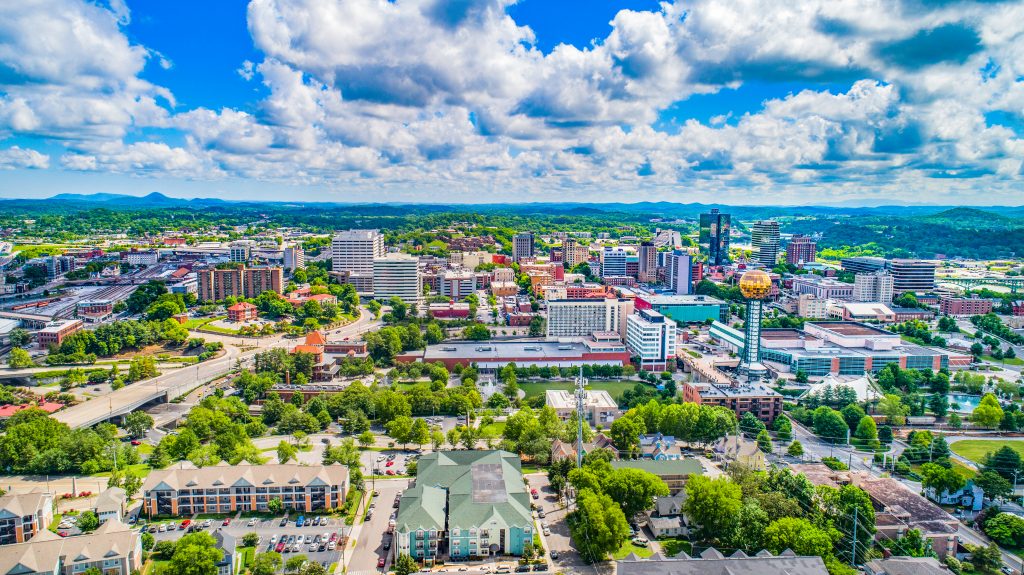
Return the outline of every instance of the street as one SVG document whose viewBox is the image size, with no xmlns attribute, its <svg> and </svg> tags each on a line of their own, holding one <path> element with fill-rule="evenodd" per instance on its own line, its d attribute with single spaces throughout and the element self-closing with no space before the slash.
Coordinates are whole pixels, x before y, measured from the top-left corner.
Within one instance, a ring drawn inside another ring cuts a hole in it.
<svg viewBox="0 0 1024 575">
<path fill-rule="evenodd" d="M 355 546 L 348 564 L 348 574 L 362 574 L 381 573 L 377 566 L 378 559 L 384 555 L 387 559 L 387 566 L 391 565 L 392 560 L 391 553 L 383 549 L 385 538 L 387 529 L 391 514 L 398 510 L 393 505 L 396 495 L 410 484 L 410 480 L 403 479 L 397 480 L 384 480 L 366 481 L 367 490 L 374 484 L 379 495 L 370 501 L 374 506 L 370 519 L 357 526 L 353 534 Z"/>
</svg>

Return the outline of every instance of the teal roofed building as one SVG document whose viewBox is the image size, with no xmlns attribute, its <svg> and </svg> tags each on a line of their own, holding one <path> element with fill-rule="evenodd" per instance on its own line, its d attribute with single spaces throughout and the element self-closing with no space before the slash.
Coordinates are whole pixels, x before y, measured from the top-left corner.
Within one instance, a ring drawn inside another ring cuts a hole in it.
<svg viewBox="0 0 1024 575">
<path fill-rule="evenodd" d="M 530 496 L 523 481 L 519 457 L 509 452 L 495 450 L 491 451 L 446 451 L 427 454 L 418 463 L 416 485 L 405 492 L 401 499 L 395 527 L 397 553 L 409 555 L 418 560 L 431 560 L 448 557 L 454 560 L 499 555 L 521 555 L 525 544 L 533 544 L 534 526 L 530 506 Z"/>
</svg>

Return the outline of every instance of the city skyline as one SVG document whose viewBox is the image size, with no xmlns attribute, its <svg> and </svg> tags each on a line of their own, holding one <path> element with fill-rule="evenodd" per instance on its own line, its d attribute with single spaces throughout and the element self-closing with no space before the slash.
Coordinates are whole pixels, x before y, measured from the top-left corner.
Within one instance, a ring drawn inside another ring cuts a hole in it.
<svg viewBox="0 0 1024 575">
<path fill-rule="evenodd" d="M 164 7 L 129 1 L 39 0 L 0 7 L 0 197 L 42 198 L 59 193 L 117 193 L 261 200 L 430 202 L 491 203 L 514 195 L 520 201 L 665 201 L 743 204 L 883 204 L 1019 205 L 1024 157 L 1024 66 L 1018 56 L 1024 44 L 1013 22 L 1024 20 L 1024 5 L 1018 2 L 862 3 L 797 2 L 784 5 L 751 3 L 560 2 L 481 0 L 463 2 L 297 1 L 252 0 L 245 8 L 184 2 Z"/>
</svg>

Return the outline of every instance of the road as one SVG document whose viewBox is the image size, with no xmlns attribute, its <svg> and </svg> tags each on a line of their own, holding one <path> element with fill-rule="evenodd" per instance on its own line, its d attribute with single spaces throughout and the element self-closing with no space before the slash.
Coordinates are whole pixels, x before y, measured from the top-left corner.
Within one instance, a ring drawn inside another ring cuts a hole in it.
<svg viewBox="0 0 1024 575">
<path fill-rule="evenodd" d="M 392 512 L 398 511 L 393 505 L 396 495 L 410 484 L 410 480 L 402 479 L 400 480 L 375 480 L 375 486 L 380 496 L 373 499 L 372 503 L 375 507 L 369 520 L 357 526 L 353 531 L 355 546 L 351 556 L 348 560 L 348 574 L 362 574 L 379 573 L 377 566 L 378 558 L 385 555 L 388 559 L 386 565 L 391 566 L 393 547 L 387 551 L 382 548 L 386 539 L 385 533 Z"/>
<path fill-rule="evenodd" d="M 186 368 L 163 374 L 155 378 L 130 385 L 109 394 L 104 398 L 87 401 L 55 413 L 52 417 L 74 428 L 88 427 L 117 415 L 122 415 L 164 395 L 170 400 L 189 391 L 202 383 L 229 373 L 239 360 L 244 362 L 259 352 L 274 347 L 290 347 L 296 345 L 296 340 L 279 336 L 258 341 L 256 348 L 244 352 L 235 345 L 225 344 L 226 355 Z M 329 336 L 349 337 L 361 334 L 379 325 L 367 311 L 361 309 L 361 315 L 356 321 L 328 333 Z M 197 337 L 205 337 L 207 334 L 193 334 Z M 251 342 L 242 338 L 230 338 L 236 340 Z"/>
</svg>

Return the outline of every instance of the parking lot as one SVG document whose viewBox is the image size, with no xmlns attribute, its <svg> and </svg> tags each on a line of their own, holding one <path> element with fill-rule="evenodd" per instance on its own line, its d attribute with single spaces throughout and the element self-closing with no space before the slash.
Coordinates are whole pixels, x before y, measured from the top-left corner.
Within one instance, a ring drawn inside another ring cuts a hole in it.
<svg viewBox="0 0 1024 575">
<path fill-rule="evenodd" d="M 390 476 L 402 476 L 407 474 L 407 467 L 411 457 L 418 455 L 411 451 L 391 450 L 379 451 L 369 450 L 361 451 L 361 467 L 367 475 Z"/>
<path fill-rule="evenodd" d="M 232 518 L 226 526 L 223 519 L 204 519 L 200 516 L 190 520 L 190 525 L 194 523 L 197 528 L 210 532 L 222 530 L 240 541 L 245 534 L 255 532 L 262 538 L 255 552 L 277 551 L 278 544 L 283 538 L 290 543 L 285 551 L 282 545 L 281 552 L 285 561 L 293 556 L 301 554 L 306 556 L 308 560 L 320 563 L 327 568 L 339 561 L 341 551 L 337 547 L 339 539 L 349 534 L 351 527 L 344 525 L 344 519 L 326 517 L 308 516 L 302 527 L 297 527 L 296 522 L 298 515 L 293 512 L 288 519 L 286 525 L 281 525 L 283 518 Z M 152 527 L 156 527 L 156 532 L 152 532 L 156 541 L 167 540 L 176 540 L 188 532 L 179 528 L 183 520 L 173 520 L 149 524 L 146 528 L 149 532 Z M 333 534 L 335 541 L 335 549 L 331 549 L 330 541 Z M 160 526 L 164 526 L 165 530 L 160 532 Z M 315 519 L 317 524 L 309 524 Z"/>
</svg>

